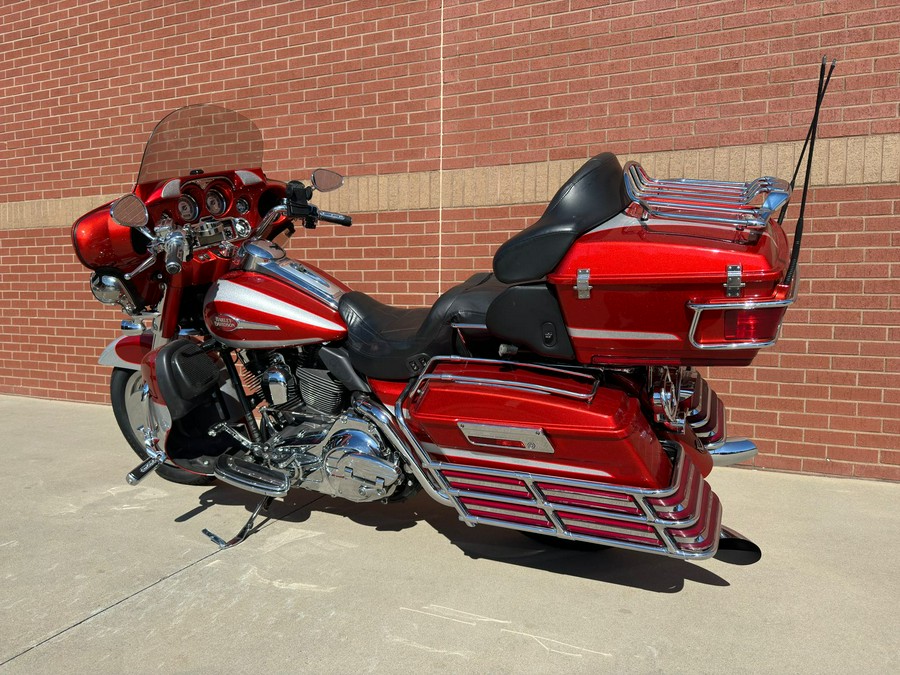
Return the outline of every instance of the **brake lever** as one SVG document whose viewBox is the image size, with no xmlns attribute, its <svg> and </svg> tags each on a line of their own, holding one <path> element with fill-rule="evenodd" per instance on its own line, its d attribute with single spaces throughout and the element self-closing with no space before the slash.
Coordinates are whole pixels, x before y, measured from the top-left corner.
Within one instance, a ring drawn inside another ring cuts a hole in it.
<svg viewBox="0 0 900 675">
<path fill-rule="evenodd" d="M 157 258 L 156 254 L 153 254 L 140 263 L 135 269 L 128 273 L 124 275 L 125 280 L 130 280 L 150 267 L 155 263 Z"/>
</svg>

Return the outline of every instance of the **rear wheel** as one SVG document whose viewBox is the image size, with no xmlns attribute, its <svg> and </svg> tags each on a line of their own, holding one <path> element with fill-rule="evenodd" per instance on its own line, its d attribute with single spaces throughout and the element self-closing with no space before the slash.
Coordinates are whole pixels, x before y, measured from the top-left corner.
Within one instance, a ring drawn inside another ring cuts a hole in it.
<svg viewBox="0 0 900 675">
<path fill-rule="evenodd" d="M 140 371 L 115 368 L 111 376 L 110 391 L 113 410 L 118 426 L 134 452 L 142 459 L 147 459 L 148 455 L 143 445 L 144 439 L 143 433 L 137 429 L 146 423 L 143 404 L 145 384 Z M 214 477 L 193 473 L 165 463 L 156 469 L 157 474 L 163 478 L 172 482 L 190 485 L 208 485 L 214 482 Z"/>
</svg>

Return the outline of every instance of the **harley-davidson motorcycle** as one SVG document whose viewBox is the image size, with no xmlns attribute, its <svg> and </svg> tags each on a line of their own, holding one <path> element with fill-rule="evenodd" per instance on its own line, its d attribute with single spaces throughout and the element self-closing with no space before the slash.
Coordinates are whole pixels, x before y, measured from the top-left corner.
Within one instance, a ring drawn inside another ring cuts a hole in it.
<svg viewBox="0 0 900 675">
<path fill-rule="evenodd" d="M 201 485 L 216 479 L 262 496 L 242 531 L 228 542 L 206 532 L 220 547 L 237 544 L 253 531 L 257 514 L 296 487 L 359 502 L 392 502 L 422 491 L 457 512 L 464 522 L 510 528 L 545 539 L 619 547 L 684 559 L 705 559 L 727 550 L 755 561 L 760 549 L 721 524 L 721 504 L 705 479 L 713 467 L 747 461 L 758 452 L 751 440 L 727 437 L 725 406 L 695 366 L 749 365 L 759 350 L 775 343 L 786 309 L 795 300 L 805 186 L 792 250 L 780 224 L 795 183 L 766 176 L 750 182 L 651 178 L 641 166 L 605 152 L 587 161 L 557 192 L 540 218 L 497 249 L 492 269 L 449 289 L 429 308 L 395 308 L 350 288 L 314 265 L 289 258 L 281 245 L 296 229 L 326 222 L 349 227 L 352 218 L 320 209 L 311 202 L 316 193 L 340 188 L 342 176 L 319 168 L 307 183 L 271 181 L 262 170 L 262 135 L 248 118 L 216 106 L 185 107 L 166 116 L 151 133 L 132 193 L 83 215 L 73 226 L 73 243 L 80 261 L 93 271 L 89 285 L 97 301 L 121 307 L 132 319 L 121 324 L 125 334 L 105 348 L 99 362 L 112 367 L 111 396 L 115 419 L 142 463 L 126 477 L 134 485 L 154 471 L 172 481 Z M 807 185 L 818 113 L 827 83 L 823 59 L 816 108 L 808 137 Z"/>
</svg>

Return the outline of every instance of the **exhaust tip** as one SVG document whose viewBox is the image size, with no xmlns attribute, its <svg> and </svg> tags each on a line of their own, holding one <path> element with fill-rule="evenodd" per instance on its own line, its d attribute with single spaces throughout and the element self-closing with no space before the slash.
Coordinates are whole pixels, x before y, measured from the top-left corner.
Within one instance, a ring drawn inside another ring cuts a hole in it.
<svg viewBox="0 0 900 675">
<path fill-rule="evenodd" d="M 761 548 L 750 540 L 730 528 L 722 527 L 720 537 L 718 550 L 714 558 L 728 564 L 741 565 L 750 565 L 759 561 L 762 556 Z"/>
</svg>

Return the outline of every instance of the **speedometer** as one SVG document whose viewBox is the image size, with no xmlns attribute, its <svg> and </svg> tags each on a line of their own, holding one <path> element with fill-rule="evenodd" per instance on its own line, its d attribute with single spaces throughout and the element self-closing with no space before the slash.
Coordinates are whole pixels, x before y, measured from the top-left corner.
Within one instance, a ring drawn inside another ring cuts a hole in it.
<svg viewBox="0 0 900 675">
<path fill-rule="evenodd" d="M 200 211 L 197 203 L 190 195 L 182 195 L 179 199 L 177 204 L 180 217 L 186 222 L 192 222 L 196 220 Z"/>
<path fill-rule="evenodd" d="M 212 216 L 220 216 L 225 213 L 227 206 L 227 201 L 224 195 L 216 188 L 212 188 L 207 191 L 205 201 L 207 209 Z"/>
</svg>

